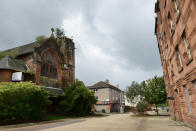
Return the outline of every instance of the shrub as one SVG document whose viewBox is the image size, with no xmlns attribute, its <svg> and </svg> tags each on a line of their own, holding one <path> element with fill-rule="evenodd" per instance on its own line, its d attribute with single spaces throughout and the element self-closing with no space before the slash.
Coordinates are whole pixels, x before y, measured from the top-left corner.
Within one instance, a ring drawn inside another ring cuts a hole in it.
<svg viewBox="0 0 196 131">
<path fill-rule="evenodd" d="M 44 43 L 47 39 L 47 37 L 43 35 L 39 36 L 36 37 L 35 45 L 38 47 Z"/>
<path fill-rule="evenodd" d="M 138 112 L 142 113 L 146 110 L 147 110 L 148 105 L 147 102 L 143 101 L 141 101 L 137 103 L 136 107 Z"/>
<path fill-rule="evenodd" d="M 0 122 L 20 121 L 27 120 L 39 120 L 43 118 L 46 112 L 46 107 L 50 102 L 48 98 L 48 92 L 46 91 L 41 87 L 34 84 L 30 82 L 22 82 L 18 83 L 8 82 L 3 82 L 1 83 L 0 84 Z"/>
<path fill-rule="evenodd" d="M 93 105 L 97 102 L 96 98 L 95 97 L 93 92 L 92 92 L 87 88 L 85 86 L 82 81 L 76 80 L 73 84 L 66 89 L 64 93 L 64 99 L 60 102 L 62 114 L 67 115 L 81 116 L 86 115 L 92 112 Z"/>
</svg>

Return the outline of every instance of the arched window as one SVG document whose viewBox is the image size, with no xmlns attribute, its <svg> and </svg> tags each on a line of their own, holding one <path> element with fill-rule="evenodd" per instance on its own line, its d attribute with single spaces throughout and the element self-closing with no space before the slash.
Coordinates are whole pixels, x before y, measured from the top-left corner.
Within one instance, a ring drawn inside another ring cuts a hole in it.
<svg viewBox="0 0 196 131">
<path fill-rule="evenodd" d="M 44 76 L 52 78 L 57 79 L 57 62 L 55 56 L 53 55 L 52 54 L 50 51 L 46 51 L 46 52 L 42 54 L 42 59 L 41 72 L 41 76 Z"/>
</svg>

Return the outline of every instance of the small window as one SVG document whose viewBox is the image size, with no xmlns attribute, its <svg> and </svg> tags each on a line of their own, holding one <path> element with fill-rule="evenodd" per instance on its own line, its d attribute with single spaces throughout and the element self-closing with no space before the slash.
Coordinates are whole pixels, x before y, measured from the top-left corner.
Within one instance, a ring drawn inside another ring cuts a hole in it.
<svg viewBox="0 0 196 131">
<path fill-rule="evenodd" d="M 170 13 L 169 12 L 168 17 L 170 24 L 171 32 L 172 36 L 174 33 L 174 29 L 175 31 L 174 26 Z"/>
<path fill-rule="evenodd" d="M 178 0 L 174 0 L 175 7 L 178 14 L 179 16 L 180 14 L 179 4 Z"/>
<path fill-rule="evenodd" d="M 192 60 L 191 50 L 190 49 L 190 45 L 185 33 L 185 31 L 182 36 L 184 41 L 187 53 L 189 61 L 190 60 Z"/>
<path fill-rule="evenodd" d="M 186 86 L 184 86 L 186 98 L 188 106 L 189 112 L 190 114 L 191 112 L 191 107 L 189 97 L 188 90 Z"/>
<path fill-rule="evenodd" d="M 181 69 L 183 66 L 182 61 L 180 53 L 178 49 L 176 49 L 177 55 Z"/>
<path fill-rule="evenodd" d="M 99 89 L 94 89 L 94 92 L 97 92 L 98 90 Z"/>
</svg>

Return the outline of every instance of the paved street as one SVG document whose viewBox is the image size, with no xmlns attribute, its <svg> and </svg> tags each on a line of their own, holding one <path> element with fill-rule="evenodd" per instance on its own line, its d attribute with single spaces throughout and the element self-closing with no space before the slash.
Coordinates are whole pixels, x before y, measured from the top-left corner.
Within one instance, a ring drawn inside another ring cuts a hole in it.
<svg viewBox="0 0 196 131">
<path fill-rule="evenodd" d="M 106 117 L 86 118 L 78 119 L 74 120 L 70 120 L 62 122 L 53 123 L 40 125 L 34 126 L 10 129 L 6 131 L 192 131 L 191 129 L 180 125 L 177 123 L 169 119 L 169 117 L 165 116 L 161 116 L 141 117 L 137 117 L 130 114 L 114 114 Z"/>
</svg>

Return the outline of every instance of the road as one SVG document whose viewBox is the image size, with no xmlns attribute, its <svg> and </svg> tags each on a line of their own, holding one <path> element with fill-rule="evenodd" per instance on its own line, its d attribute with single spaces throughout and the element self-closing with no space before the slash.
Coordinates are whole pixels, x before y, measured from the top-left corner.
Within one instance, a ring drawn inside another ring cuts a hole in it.
<svg viewBox="0 0 196 131">
<path fill-rule="evenodd" d="M 169 119 L 169 117 L 165 116 L 159 116 L 141 117 L 137 117 L 132 114 L 114 114 L 106 117 L 84 118 L 80 119 L 54 123 L 41 125 L 35 126 L 12 129 L 6 130 L 9 131 L 192 131 L 191 129 L 180 125 L 174 121 Z"/>
</svg>

